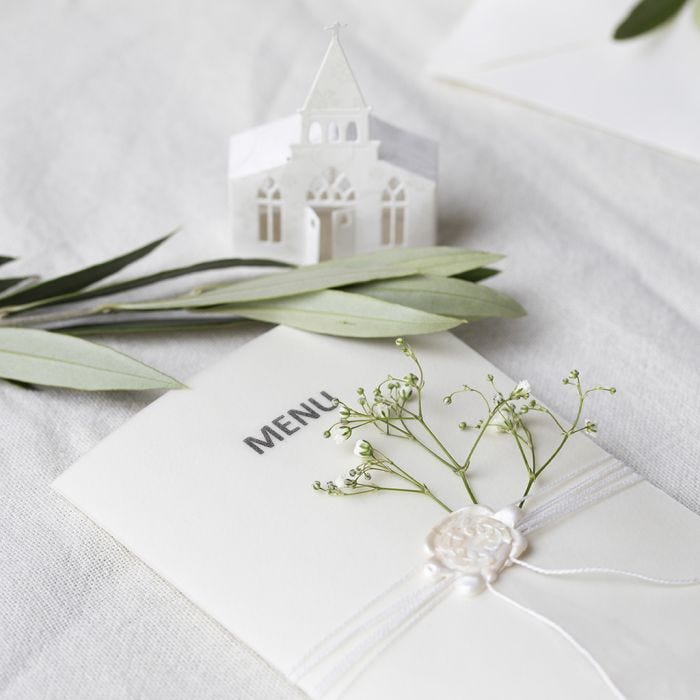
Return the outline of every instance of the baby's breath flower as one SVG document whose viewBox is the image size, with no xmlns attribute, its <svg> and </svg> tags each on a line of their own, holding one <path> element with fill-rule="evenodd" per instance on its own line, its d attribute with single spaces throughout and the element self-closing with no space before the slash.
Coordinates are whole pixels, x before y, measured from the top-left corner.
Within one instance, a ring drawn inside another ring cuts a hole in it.
<svg viewBox="0 0 700 700">
<path fill-rule="evenodd" d="M 356 443 L 353 451 L 356 456 L 364 458 L 365 457 L 371 457 L 373 454 L 373 449 L 370 443 L 363 439 L 359 439 Z"/>
<path fill-rule="evenodd" d="M 516 388 L 528 394 L 531 392 L 531 386 L 528 380 L 523 380 L 521 381 L 520 381 Z"/>
<path fill-rule="evenodd" d="M 488 428 L 492 429 L 499 433 L 507 433 L 511 430 L 512 426 L 511 422 L 508 418 L 504 416 L 499 413 L 493 418 L 489 424 Z"/>
<path fill-rule="evenodd" d="M 591 393 L 601 391 L 615 394 L 615 388 L 598 385 L 587 388 L 583 386 L 578 370 L 572 370 L 562 380 L 565 385 L 573 385 L 578 393 L 577 419 L 572 423 L 561 421 L 547 408 L 530 397 L 531 385 L 526 379 L 518 382 L 509 393 L 501 393 L 491 373 L 486 376 L 490 387 L 484 391 L 463 383 L 462 388 L 443 397 L 443 402 L 449 406 L 461 392 L 475 392 L 486 405 L 486 415 L 473 423 L 463 420 L 456 425 L 462 431 L 475 430 L 473 441 L 462 467 L 452 470 L 458 474 L 470 500 L 478 502 L 467 480 L 466 472 L 475 449 L 483 438 L 485 442 L 491 439 L 487 432 L 494 431 L 511 435 L 517 443 L 529 477 L 526 496 L 532 483 L 557 455 L 567 441 L 579 431 L 594 436 L 599 428 L 593 420 L 580 421 L 584 402 Z M 420 376 L 410 373 L 401 378 L 388 374 L 373 390 L 357 389 L 357 403 L 352 405 L 335 401 L 340 411 L 336 422 L 324 435 L 341 444 L 369 424 L 386 436 L 407 438 L 437 457 L 443 463 L 448 464 L 438 453 L 445 452 L 453 465 L 461 464 L 448 451 L 426 422 L 422 404 L 425 382 L 422 367 L 411 346 L 401 338 L 396 338 L 396 344 L 415 365 Z M 367 494 L 385 491 L 405 491 L 427 495 L 448 511 L 448 506 L 436 497 L 425 483 L 412 475 L 411 464 L 396 464 L 383 452 L 376 452 L 367 440 L 357 439 L 352 450 L 359 460 L 347 473 L 327 482 L 316 481 L 312 483 L 313 489 L 334 496 Z M 559 443 L 549 457 L 541 456 L 536 460 L 535 444 L 530 424 L 530 414 L 536 411 L 552 419 L 559 433 Z M 394 487 L 391 480 L 387 486 L 383 482 L 385 474 L 405 483 L 405 488 Z M 413 396 L 417 398 L 417 407 L 413 412 L 406 401 Z M 414 432 L 414 426 L 423 429 Z"/>
<path fill-rule="evenodd" d="M 333 438 L 336 444 L 341 444 L 350 438 L 352 431 L 350 427 L 346 425 L 338 425 L 333 428 L 331 432 Z"/>
<path fill-rule="evenodd" d="M 375 403 L 372 407 L 372 413 L 377 417 L 385 419 L 389 417 L 390 411 L 388 406 L 384 403 Z"/>
<path fill-rule="evenodd" d="M 511 394 L 511 398 L 517 399 L 518 398 L 528 398 L 531 390 L 530 382 L 526 380 L 521 380 L 516 386 Z"/>
<path fill-rule="evenodd" d="M 401 384 L 398 389 L 398 394 L 402 399 L 406 400 L 410 399 L 413 393 L 413 389 L 410 385 L 406 384 Z"/>
</svg>

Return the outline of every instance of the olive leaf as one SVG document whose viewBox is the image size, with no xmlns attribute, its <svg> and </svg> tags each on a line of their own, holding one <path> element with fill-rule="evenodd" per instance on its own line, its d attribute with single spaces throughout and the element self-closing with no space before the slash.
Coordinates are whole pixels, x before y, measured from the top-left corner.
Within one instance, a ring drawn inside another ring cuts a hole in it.
<svg viewBox="0 0 700 700">
<path fill-rule="evenodd" d="M 500 270 L 489 267 L 480 267 L 472 270 L 465 271 L 452 276 L 452 277 L 473 282 L 479 282 L 499 274 Z"/>
<path fill-rule="evenodd" d="M 27 280 L 31 279 L 31 277 L 24 276 L 26 277 L 17 277 L 0 279 L 0 292 L 3 292 Z M 2 303 L 1 299 L 0 303 Z"/>
<path fill-rule="evenodd" d="M 81 339 L 37 329 L 13 328 L 0 328 L 0 377 L 18 382 L 40 384 L 85 390 L 134 390 L 183 388 L 182 383 L 116 350 Z"/>
<path fill-rule="evenodd" d="M 146 256 L 171 237 L 176 232 L 174 231 L 164 236 L 159 238 L 144 246 L 125 254 L 86 268 L 42 282 L 6 296 L 2 300 L 2 307 L 22 305 L 45 299 L 67 294 L 83 289 L 119 271 L 130 264 Z"/>
<path fill-rule="evenodd" d="M 613 37 L 617 40 L 624 40 L 638 36 L 654 29 L 677 14 L 687 0 L 642 0 L 634 6 L 628 15 L 615 30 Z"/>
<path fill-rule="evenodd" d="M 0 255 L 0 266 L 1 266 L 14 260 L 15 260 L 15 258 L 11 256 L 4 256 Z"/>
<path fill-rule="evenodd" d="M 430 313 L 358 294 L 335 290 L 326 290 L 278 299 L 270 299 L 220 308 L 215 311 L 228 313 L 232 312 L 252 319 L 285 325 L 318 333 L 352 337 L 390 337 L 431 333 L 446 330 L 462 324 L 464 320 Z"/>
<path fill-rule="evenodd" d="M 54 331 L 80 337 L 98 335 L 125 335 L 147 333 L 161 333 L 203 331 L 230 329 L 245 324 L 254 323 L 251 319 L 235 316 L 220 318 L 207 312 L 206 317 L 194 316 L 171 318 L 140 318 L 125 320 L 113 320 L 101 322 L 68 324 L 51 329 Z"/>
<path fill-rule="evenodd" d="M 432 313 L 464 319 L 474 319 L 488 317 L 516 318 L 526 314 L 521 305 L 509 296 L 496 290 L 461 279 L 433 276 L 416 276 L 380 281 L 363 284 L 350 288 L 353 292 Z"/>
<path fill-rule="evenodd" d="M 15 311 L 27 311 L 38 308 L 58 304 L 78 302 L 139 288 L 167 280 L 199 272 L 237 267 L 271 267 L 288 268 L 293 266 L 288 263 L 272 259 L 242 258 L 225 258 L 206 261 L 190 265 L 166 270 L 156 273 L 80 291 L 58 295 L 23 305 Z M 4 299 L 0 299 L 0 305 L 4 303 Z M 0 291 L 2 283 L 0 279 Z"/>
<path fill-rule="evenodd" d="M 140 310 L 155 310 L 211 307 L 285 297 L 375 280 L 422 274 L 448 276 L 479 268 L 503 257 L 497 254 L 447 247 L 394 249 L 342 259 L 327 261 L 290 270 L 277 274 L 258 277 L 212 288 L 185 296 L 153 301 L 109 304 L 107 309 Z"/>
</svg>

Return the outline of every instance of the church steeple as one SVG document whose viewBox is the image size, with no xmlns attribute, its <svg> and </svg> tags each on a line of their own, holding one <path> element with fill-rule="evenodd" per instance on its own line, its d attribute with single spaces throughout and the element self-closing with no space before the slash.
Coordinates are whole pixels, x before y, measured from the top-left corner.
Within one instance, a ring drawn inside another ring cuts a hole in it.
<svg viewBox="0 0 700 700">
<path fill-rule="evenodd" d="M 325 29 L 332 31 L 330 42 L 308 95 L 301 110 L 302 120 L 302 143 L 319 143 L 366 142 L 368 137 L 368 116 L 369 110 L 339 40 L 339 30 L 343 25 L 337 22 Z"/>
</svg>

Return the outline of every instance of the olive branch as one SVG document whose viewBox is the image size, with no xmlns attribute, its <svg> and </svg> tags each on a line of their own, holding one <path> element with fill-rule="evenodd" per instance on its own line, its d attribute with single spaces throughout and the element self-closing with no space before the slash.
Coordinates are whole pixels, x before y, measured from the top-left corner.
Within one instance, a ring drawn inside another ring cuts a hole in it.
<svg viewBox="0 0 700 700">
<path fill-rule="evenodd" d="M 296 267 L 275 259 L 227 258 L 201 261 L 115 281 L 108 279 L 153 252 L 169 239 L 171 234 L 120 256 L 44 281 L 33 275 L 0 277 L 0 378 L 14 383 L 51 385 L 83 390 L 137 390 L 182 388 L 181 382 L 116 350 L 88 340 L 84 336 L 125 334 L 194 332 L 231 329 L 253 322 L 282 324 L 313 332 L 350 337 L 392 337 L 404 333 L 433 333 L 486 317 L 517 318 L 526 312 L 513 298 L 481 283 L 499 272 L 491 266 L 501 255 L 452 247 L 388 248 L 347 258 Z M 218 282 L 186 288 L 172 296 L 160 294 L 135 300 L 122 297 L 124 293 L 154 287 L 163 282 L 209 271 L 259 270 L 255 277 L 224 279 Z M 11 256 L 0 256 L 0 266 L 14 262 Z"/>
</svg>

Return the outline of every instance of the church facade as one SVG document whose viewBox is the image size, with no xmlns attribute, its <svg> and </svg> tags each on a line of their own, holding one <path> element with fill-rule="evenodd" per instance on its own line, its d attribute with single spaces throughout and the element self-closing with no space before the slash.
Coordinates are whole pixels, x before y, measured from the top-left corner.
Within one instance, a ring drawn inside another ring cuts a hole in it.
<svg viewBox="0 0 700 700">
<path fill-rule="evenodd" d="M 229 160 L 230 223 L 236 256 L 278 258 L 298 265 L 394 246 L 427 246 L 435 243 L 436 215 L 437 143 L 374 118 L 360 91 L 339 40 L 337 25 L 319 70 L 304 105 L 298 113 L 231 137 Z"/>
</svg>

